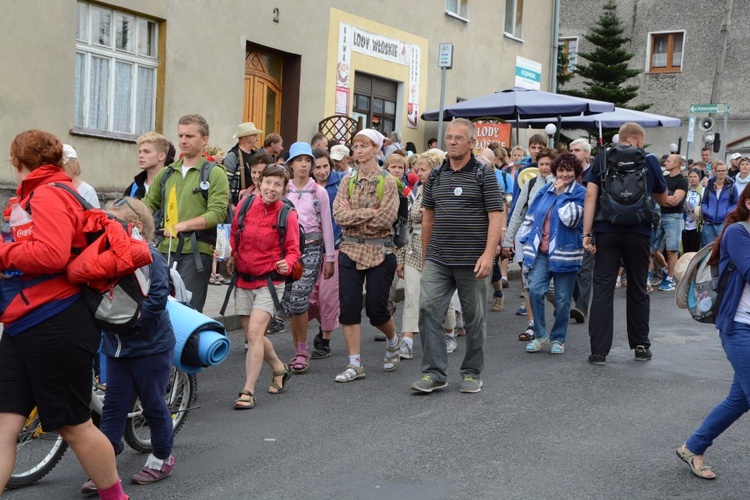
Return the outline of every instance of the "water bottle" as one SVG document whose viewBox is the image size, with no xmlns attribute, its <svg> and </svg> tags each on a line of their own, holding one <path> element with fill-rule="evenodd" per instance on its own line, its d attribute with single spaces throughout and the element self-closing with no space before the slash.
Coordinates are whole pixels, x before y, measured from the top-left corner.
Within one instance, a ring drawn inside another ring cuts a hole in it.
<svg viewBox="0 0 750 500">
<path fill-rule="evenodd" d="M 21 207 L 19 203 L 12 204 L 10 219 L 9 220 L 13 241 L 17 242 L 27 240 L 31 238 L 33 229 L 31 216 Z"/>
</svg>

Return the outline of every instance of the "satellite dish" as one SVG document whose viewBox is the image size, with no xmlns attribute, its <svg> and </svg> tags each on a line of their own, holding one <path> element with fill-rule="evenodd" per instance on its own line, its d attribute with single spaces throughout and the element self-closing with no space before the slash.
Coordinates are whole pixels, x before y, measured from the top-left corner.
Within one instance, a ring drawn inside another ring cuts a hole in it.
<svg viewBox="0 0 750 500">
<path fill-rule="evenodd" d="M 704 131 L 709 131 L 713 128 L 714 124 L 714 120 L 710 117 L 705 117 L 700 120 L 699 124 L 699 128 Z"/>
</svg>

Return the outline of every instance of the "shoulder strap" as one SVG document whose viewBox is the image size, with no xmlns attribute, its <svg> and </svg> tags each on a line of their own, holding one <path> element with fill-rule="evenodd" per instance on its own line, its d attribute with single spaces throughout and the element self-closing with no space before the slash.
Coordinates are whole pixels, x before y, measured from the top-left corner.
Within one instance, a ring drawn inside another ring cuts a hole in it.
<svg viewBox="0 0 750 500">
<path fill-rule="evenodd" d="M 160 185 L 161 189 L 161 195 L 160 204 L 161 210 L 165 210 L 166 198 L 166 184 L 169 177 L 172 173 L 174 169 L 170 167 L 165 167 L 162 169 L 164 172 L 162 176 Z"/>
<path fill-rule="evenodd" d="M 240 174 L 240 190 L 243 190 L 247 188 L 245 175 L 244 160 L 244 156 L 242 150 L 238 147 L 237 153 L 238 153 L 239 164 Z"/>
<path fill-rule="evenodd" d="M 56 187 L 62 189 L 67 192 L 72 196 L 80 203 L 84 210 L 91 210 L 95 208 L 73 188 L 67 185 L 58 183 L 51 183 L 51 185 Z"/>
<path fill-rule="evenodd" d="M 200 171 L 199 180 L 199 186 L 193 190 L 194 193 L 201 192 L 202 195 L 207 201 L 208 197 L 208 187 L 204 190 L 203 186 L 210 186 L 209 180 L 211 171 L 218 164 L 215 162 L 210 162 L 206 160 L 201 167 Z"/>
<path fill-rule="evenodd" d="M 352 175 L 349 176 L 348 191 L 349 197 L 350 199 L 353 193 L 354 189 L 354 188 L 357 183 L 358 174 L 358 170 L 355 170 Z"/>
<path fill-rule="evenodd" d="M 244 219 L 247 212 L 255 199 L 256 195 L 251 194 L 246 197 L 241 204 L 238 216 L 238 228 L 235 237 L 235 252 L 239 247 L 239 243 L 240 235 L 244 229 Z"/>
<path fill-rule="evenodd" d="M 376 192 L 378 200 L 381 201 L 384 195 L 384 189 L 385 181 L 388 175 L 390 175 L 388 172 L 381 168 L 376 182 Z"/>
<path fill-rule="evenodd" d="M 285 240 L 287 227 L 287 223 L 289 212 L 294 209 L 293 206 L 284 199 L 282 199 L 282 205 L 279 211 L 278 218 L 278 226 L 280 238 L 281 246 L 281 258 L 283 259 L 285 255 Z"/>
</svg>

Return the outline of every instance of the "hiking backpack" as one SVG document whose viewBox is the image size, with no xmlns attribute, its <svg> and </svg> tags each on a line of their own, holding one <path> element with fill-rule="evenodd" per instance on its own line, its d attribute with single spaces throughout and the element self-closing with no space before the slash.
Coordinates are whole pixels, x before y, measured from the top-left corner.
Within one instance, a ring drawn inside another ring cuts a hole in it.
<svg viewBox="0 0 750 500">
<path fill-rule="evenodd" d="M 724 273 L 720 280 L 719 265 L 709 265 L 709 260 L 716 242 L 711 242 L 699 250 L 692 258 L 689 263 L 684 276 L 678 285 L 675 296 L 678 307 L 687 309 L 693 318 L 698 322 L 715 324 L 727 281 L 736 268 L 734 262 L 730 260 Z M 739 222 L 746 230 L 750 233 L 750 222 Z"/>
<path fill-rule="evenodd" d="M 285 240 L 287 229 L 287 223 L 289 212 L 296 209 L 292 202 L 286 198 L 281 197 L 282 205 L 279 211 L 277 222 L 277 227 L 279 232 L 281 247 L 281 258 L 284 259 Z M 256 196 L 257 195 L 249 195 L 240 201 L 237 223 L 238 228 L 235 234 L 234 249 L 238 252 L 240 241 L 240 236 L 244 229 L 244 219 Z M 301 257 L 288 276 L 281 276 L 288 283 L 294 282 L 301 278 L 304 271 Z M 224 301 L 220 310 L 220 314 L 224 316 L 227 307 L 238 276 L 238 271 L 235 269 L 226 293 Z M 277 273 L 273 272 L 266 276 L 270 293 L 277 311 L 281 311 L 282 307 L 273 284 L 273 279 Z M 304 229 L 299 223 L 299 243 L 300 253 L 304 254 L 306 237 Z"/>
<path fill-rule="evenodd" d="M 166 185 L 168 179 L 175 170 L 171 168 L 165 168 L 160 183 L 160 209 L 154 213 L 154 221 L 157 232 L 164 227 L 164 213 L 166 209 L 167 199 Z M 204 200 L 208 200 L 208 193 L 210 188 L 210 184 L 209 180 L 212 169 L 218 166 L 223 169 L 224 167 L 216 163 L 206 159 L 200 168 L 199 177 L 199 186 L 193 189 L 193 194 L 199 193 L 203 196 Z M 209 230 L 196 231 L 198 239 L 215 246 L 216 237 L 215 231 Z M 233 220 L 234 216 L 230 195 L 225 218 L 223 223 L 231 224 Z"/>
<path fill-rule="evenodd" d="M 405 185 L 399 180 L 394 178 L 397 184 L 397 188 L 399 199 L 399 204 L 396 221 L 392 224 L 392 229 L 393 243 L 396 248 L 401 248 L 409 242 L 408 229 L 409 199 L 403 195 Z M 376 183 L 376 194 L 379 201 L 382 201 L 384 193 L 385 179 L 391 174 L 381 168 Z M 355 186 L 358 185 L 358 170 L 349 176 L 348 190 L 349 198 L 352 196 Z"/>
<path fill-rule="evenodd" d="M 605 150 L 598 158 L 600 169 L 600 208 L 597 213 L 596 220 L 619 225 L 637 225 L 651 220 L 651 207 L 649 203 L 650 194 L 648 192 L 648 166 L 646 160 L 647 153 L 641 148 L 619 145 L 613 145 L 609 151 Z"/>
<path fill-rule="evenodd" d="M 149 263 L 126 274 L 109 276 L 105 284 L 82 283 L 82 294 L 84 302 L 92 314 L 95 322 L 100 329 L 116 334 L 124 335 L 136 333 L 135 325 L 141 313 L 142 306 L 149 292 L 151 283 L 151 269 Z M 71 282 L 79 282 L 75 279 L 70 279 L 78 266 L 88 267 L 89 259 L 93 258 L 91 252 L 108 248 L 109 243 L 103 230 L 86 233 L 88 246 L 68 266 L 68 276 Z M 133 245 L 148 245 L 140 236 L 132 223 L 127 223 L 108 214 L 108 219 L 118 222 Z M 100 211 L 91 205 L 75 190 L 64 184 L 52 183 L 52 185 L 66 191 L 80 203 L 85 212 Z"/>
</svg>

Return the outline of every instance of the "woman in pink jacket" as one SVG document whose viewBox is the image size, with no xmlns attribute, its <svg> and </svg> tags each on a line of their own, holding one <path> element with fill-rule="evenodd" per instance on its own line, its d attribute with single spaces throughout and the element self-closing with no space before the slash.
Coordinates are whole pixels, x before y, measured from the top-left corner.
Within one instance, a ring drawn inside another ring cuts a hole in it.
<svg viewBox="0 0 750 500">
<path fill-rule="evenodd" d="M 303 142 L 295 142 L 290 148 L 290 153 L 287 165 L 292 174 L 292 179 L 287 188 L 287 197 L 296 207 L 300 224 L 304 229 L 306 238 L 305 247 L 301 257 L 304 269 L 302 278 L 286 286 L 283 303 L 284 311 L 291 316 L 290 325 L 292 339 L 296 353 L 291 363 L 293 373 L 305 373 L 309 366 L 310 352 L 308 344 L 308 317 L 309 299 L 320 273 L 322 256 L 324 248 L 326 262 L 322 269 L 324 280 L 333 277 L 335 256 L 332 221 L 328 194 L 323 186 L 319 186 L 311 174 L 315 162 L 310 145 Z"/>
</svg>

